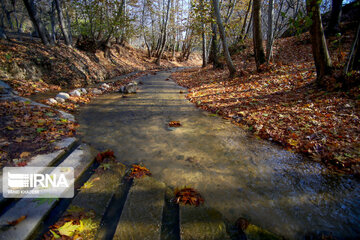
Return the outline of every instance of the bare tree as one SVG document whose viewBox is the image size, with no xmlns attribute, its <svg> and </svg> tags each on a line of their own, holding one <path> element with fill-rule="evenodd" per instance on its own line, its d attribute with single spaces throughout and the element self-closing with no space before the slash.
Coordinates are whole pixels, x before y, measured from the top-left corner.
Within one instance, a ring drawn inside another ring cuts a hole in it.
<svg viewBox="0 0 360 240">
<path fill-rule="evenodd" d="M 222 42 L 224 53 L 227 65 L 230 73 L 230 77 L 232 77 L 235 75 L 236 71 L 231 58 L 230 55 L 228 48 L 226 36 L 223 24 L 222 23 L 219 7 L 219 1 L 217 0 L 212 0 L 213 5 L 214 13 L 216 17 L 216 21 L 218 26 L 220 35 Z"/>
</svg>

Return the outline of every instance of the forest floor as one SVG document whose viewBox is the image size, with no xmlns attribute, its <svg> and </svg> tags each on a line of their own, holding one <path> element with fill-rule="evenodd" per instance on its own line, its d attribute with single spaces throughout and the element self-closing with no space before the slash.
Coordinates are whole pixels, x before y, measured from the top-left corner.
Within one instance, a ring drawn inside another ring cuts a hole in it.
<svg viewBox="0 0 360 240">
<path fill-rule="evenodd" d="M 270 140 L 281 145 L 291 151 L 305 154 L 315 161 L 322 162 L 330 168 L 342 173 L 349 173 L 360 174 L 360 87 L 355 87 L 347 91 L 337 90 L 320 90 L 315 87 L 316 72 L 313 60 L 309 33 L 300 36 L 280 39 L 275 42 L 273 61 L 268 65 L 264 65 L 261 72 L 256 71 L 251 42 L 247 43 L 247 48 L 240 53 L 232 57 L 238 71 L 237 77 L 229 79 L 227 69 L 214 69 L 210 66 L 203 68 L 193 68 L 174 73 L 172 77 L 179 85 L 189 88 L 188 99 L 198 107 L 231 120 L 236 124 L 252 131 L 257 137 Z M 329 46 L 334 65 L 340 69 L 344 63 L 352 42 L 353 33 L 351 32 L 342 36 L 339 42 L 337 38 L 330 39 Z"/>
<path fill-rule="evenodd" d="M 32 98 L 37 95 L 46 94 L 53 98 L 59 92 L 63 91 L 68 92 L 72 89 L 83 87 L 87 88 L 87 92 L 79 97 L 71 96 L 67 102 L 51 104 L 54 109 L 38 106 L 33 106 L 30 101 L 20 102 L 16 100 L 5 100 L 1 99 L 3 92 L 0 85 L 0 167 L 7 166 L 25 166 L 33 156 L 55 150 L 52 143 L 66 137 L 71 137 L 75 135 L 78 124 L 64 119 L 55 109 L 64 110 L 71 113 L 84 104 L 88 103 L 94 98 L 101 94 L 118 91 L 120 87 L 143 75 L 154 74 L 158 71 L 175 67 L 194 66 L 199 63 L 199 58 L 195 56 L 188 62 L 171 61 L 166 55 L 162 60 L 162 67 L 157 66 L 154 62 L 155 59 L 148 59 L 145 52 L 136 49 L 129 46 L 123 46 L 115 45 L 111 51 L 111 59 L 104 58 L 103 52 L 89 53 L 73 48 L 66 47 L 62 44 L 50 47 L 46 47 L 35 41 L 12 39 L 11 42 L 0 40 L 0 79 L 12 87 L 19 96 Z M 101 89 L 99 83 L 119 76 L 125 76 L 112 83 L 106 83 L 109 87 Z M 101 93 L 95 94 L 92 90 L 96 88 L 100 89 Z M 47 98 L 39 101 L 49 105 Z M 127 76 L 126 73 L 135 73 Z"/>
</svg>

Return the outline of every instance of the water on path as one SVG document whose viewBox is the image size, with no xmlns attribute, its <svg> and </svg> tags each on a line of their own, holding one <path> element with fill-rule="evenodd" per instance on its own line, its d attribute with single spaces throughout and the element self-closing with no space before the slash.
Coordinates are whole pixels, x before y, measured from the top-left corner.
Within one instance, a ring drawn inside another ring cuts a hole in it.
<svg viewBox="0 0 360 240">
<path fill-rule="evenodd" d="M 326 232 L 340 238 L 355 238 L 360 236 L 360 182 L 352 177 L 340 177 L 329 173 L 319 164 L 307 161 L 268 142 L 256 139 L 229 122 L 218 117 L 214 117 L 190 104 L 179 91 L 183 89 L 171 81 L 164 81 L 170 76 L 170 72 L 163 72 L 156 75 L 142 77 L 137 80 L 143 82 L 138 93 L 125 98 L 118 94 L 104 95 L 82 109 L 78 116 L 81 127 L 79 132 L 85 142 L 100 150 L 113 149 L 118 159 L 126 163 L 142 163 L 152 171 L 154 177 L 165 182 L 170 187 L 191 186 L 198 190 L 204 197 L 207 205 L 218 210 L 232 223 L 239 217 L 247 217 L 251 222 L 289 239 L 301 239 L 306 235 Z M 167 123 L 174 120 L 181 122 L 182 127 L 174 129 L 168 128 Z"/>
</svg>

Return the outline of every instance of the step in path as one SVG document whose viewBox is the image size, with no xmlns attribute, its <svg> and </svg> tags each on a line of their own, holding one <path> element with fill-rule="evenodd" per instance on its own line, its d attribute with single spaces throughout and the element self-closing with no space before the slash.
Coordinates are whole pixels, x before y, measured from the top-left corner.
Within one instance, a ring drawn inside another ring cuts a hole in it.
<svg viewBox="0 0 360 240">
<path fill-rule="evenodd" d="M 128 178 L 129 168 L 119 162 L 104 165 L 96 163 L 95 158 L 97 151 L 87 144 L 81 144 L 74 138 L 69 138 L 56 143 L 57 152 L 36 156 L 29 161 L 28 166 L 35 167 L 74 167 L 75 182 L 84 186 L 75 191 L 75 195 L 70 204 L 63 209 L 60 208 L 62 199 L 50 199 L 40 203 L 39 199 L 28 198 L 14 199 L 5 199 L 1 194 L 0 199 L 0 240 L 12 240 L 41 239 L 48 231 L 50 226 L 65 219 L 76 211 L 80 211 L 91 215 L 91 228 L 84 232 L 74 232 L 75 237 L 79 235 L 84 239 L 114 239 L 125 240 L 129 239 L 138 240 L 151 239 L 158 240 L 202 240 L 251 239 L 279 239 L 278 237 L 252 224 L 240 234 L 236 234 L 228 230 L 231 228 L 220 213 L 206 204 L 198 207 L 192 206 L 185 206 L 175 207 L 171 201 L 173 190 L 169 189 L 164 183 L 152 177 L 147 177 L 132 180 Z M 0 84 L 2 97 L 19 101 L 30 101 L 13 94 L 8 86 Z M 96 168 L 88 179 L 83 180 L 84 174 L 94 168 Z M 27 217 L 13 226 L 8 223 L 19 219 L 23 216 Z M 74 117 L 66 113 L 62 112 L 63 117 L 73 121 Z M 55 210 L 60 212 L 55 219 L 51 219 Z M 2 178 L 0 174 L 0 185 L 2 188 Z M 37 105 L 39 103 L 33 102 L 31 104 Z"/>
<path fill-rule="evenodd" d="M 165 223 L 163 217 L 166 210 L 166 193 L 172 192 L 165 184 L 152 177 L 144 177 L 140 179 L 129 180 L 127 176 L 127 167 L 119 162 L 108 165 L 106 169 L 99 166 L 85 183 L 92 183 L 90 187 L 81 188 L 71 201 L 70 205 L 64 210 L 59 219 L 65 218 L 76 209 L 92 214 L 92 228 L 81 235 L 87 239 L 127 239 L 142 240 L 147 239 L 151 240 L 172 239 L 190 240 L 195 239 L 199 240 L 204 239 L 210 240 L 237 239 L 229 235 L 226 224 L 221 214 L 215 210 L 207 207 L 206 205 L 197 207 L 191 206 L 182 206 L 178 207 L 179 214 L 173 214 L 181 217 L 172 220 L 180 225 L 180 230 L 175 236 L 162 233 L 162 227 Z M 23 198 L 9 206 L 0 217 L 0 239 L 11 240 L 41 239 L 45 232 L 39 230 L 40 226 L 59 202 L 59 199 L 51 199 L 40 204 L 37 200 L 30 198 Z M 68 156 L 57 165 L 61 167 L 75 167 L 75 179 L 79 179 L 82 175 L 95 162 L 96 151 L 86 144 L 81 144 L 74 149 L 66 148 L 69 152 L 62 153 Z M 111 235 L 107 234 L 109 226 L 104 221 L 104 215 L 114 214 L 112 225 Z M 27 218 L 14 226 L 9 226 L 8 222 L 18 219 L 23 215 Z M 124 204 L 120 212 L 113 212 L 114 204 Z M 121 198 L 125 199 L 124 203 L 114 201 L 116 194 L 120 194 Z M 254 234 L 252 228 L 247 239 L 257 239 Z M 68 140 L 66 146 L 70 146 L 74 141 Z M 131 185 L 130 190 L 126 189 L 127 182 Z M 58 219 L 51 219 L 53 225 Z M 59 155 L 53 154 L 54 159 Z"/>
</svg>

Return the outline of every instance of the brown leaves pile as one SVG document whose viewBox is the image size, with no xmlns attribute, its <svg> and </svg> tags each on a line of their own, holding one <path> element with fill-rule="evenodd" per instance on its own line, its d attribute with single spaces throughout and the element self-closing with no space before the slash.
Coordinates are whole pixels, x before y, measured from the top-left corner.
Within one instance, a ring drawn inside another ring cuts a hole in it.
<svg viewBox="0 0 360 240">
<path fill-rule="evenodd" d="M 250 56 L 251 46 L 241 54 L 234 57 L 238 70 L 242 69 L 243 75 L 229 80 L 227 70 L 213 70 L 210 66 L 203 69 L 187 69 L 181 72 L 174 73 L 172 77 L 178 84 L 190 88 L 190 92 L 186 97 L 202 109 L 218 114 L 240 126 L 248 128 L 258 137 L 276 142 L 280 144 L 291 151 L 303 153 L 311 157 L 316 161 L 321 161 L 336 171 L 360 174 L 360 88 L 355 88 L 347 92 L 318 90 L 314 83 L 316 74 L 312 58 L 310 42 L 305 40 L 309 37 L 305 34 L 301 43 L 296 37 L 279 40 L 279 44 L 274 48 L 277 62 L 273 63 L 262 72 L 258 73 L 255 68 L 254 58 Z"/>
<path fill-rule="evenodd" d="M 0 136 L 1 141 L 0 150 L 0 166 L 10 165 L 25 166 L 28 159 L 34 155 L 48 152 L 54 149 L 52 142 L 66 137 L 73 136 L 76 132 L 77 124 L 62 118 L 59 113 L 55 110 L 38 106 L 33 106 L 28 103 L 13 101 L 0 101 Z"/>
<path fill-rule="evenodd" d="M 187 205 L 187 204 L 195 206 L 199 206 L 199 205 L 204 203 L 204 200 L 200 194 L 195 189 L 187 187 L 183 187 L 185 188 L 175 190 L 175 197 L 173 201 L 178 204 Z"/>
<path fill-rule="evenodd" d="M 145 176 L 151 176 L 151 173 L 149 169 L 148 170 L 145 166 L 135 165 L 136 164 L 132 165 L 131 172 L 128 178 L 128 179 L 141 178 Z"/>
</svg>

